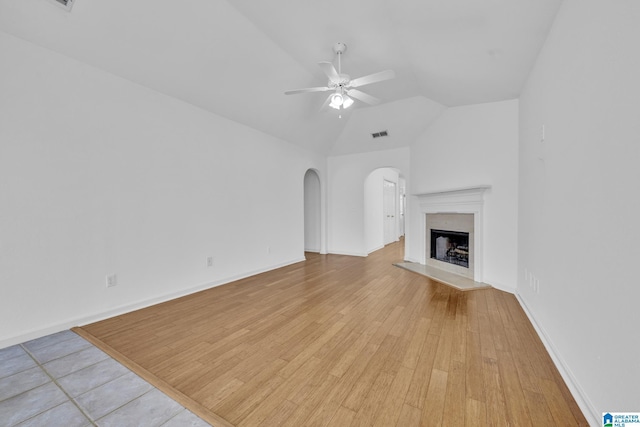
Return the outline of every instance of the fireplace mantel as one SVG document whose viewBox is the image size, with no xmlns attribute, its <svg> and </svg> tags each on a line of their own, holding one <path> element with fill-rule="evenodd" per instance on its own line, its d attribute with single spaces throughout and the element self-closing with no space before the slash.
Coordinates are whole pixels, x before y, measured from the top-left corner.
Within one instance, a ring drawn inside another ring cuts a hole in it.
<svg viewBox="0 0 640 427">
<path fill-rule="evenodd" d="M 427 232 L 426 215 L 438 213 L 458 213 L 473 214 L 474 218 L 474 257 L 473 280 L 479 282 L 483 282 L 483 232 L 484 228 L 483 215 L 484 193 L 492 187 L 489 185 L 478 185 L 473 187 L 456 188 L 426 192 L 412 195 L 418 199 L 419 212 L 426 218 L 421 221 L 421 233 L 423 239 L 421 259 L 420 264 L 427 264 L 427 259 L 430 255 L 427 253 L 426 236 Z"/>
<path fill-rule="evenodd" d="M 485 191 L 490 189 L 491 185 L 478 185 L 478 186 L 440 190 L 417 194 L 413 195 L 418 198 L 420 205 L 434 205 L 434 207 L 438 205 L 444 205 L 445 208 L 452 209 L 458 208 L 462 205 L 473 205 L 482 204 Z M 457 212 L 449 210 L 446 212 Z"/>
</svg>

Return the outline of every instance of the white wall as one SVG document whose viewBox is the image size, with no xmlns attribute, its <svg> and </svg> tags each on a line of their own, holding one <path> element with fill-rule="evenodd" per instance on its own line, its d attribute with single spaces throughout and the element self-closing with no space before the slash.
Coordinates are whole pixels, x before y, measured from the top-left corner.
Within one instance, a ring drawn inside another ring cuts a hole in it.
<svg viewBox="0 0 640 427">
<path fill-rule="evenodd" d="M 324 171 L 325 160 L 292 145 L 0 32 L 0 285 L 0 347 L 205 286 L 303 259 L 303 177 L 308 167 Z M 108 290 L 105 286 L 105 275 L 116 273 L 120 284 Z M 214 256 L 214 268 L 206 268 L 206 256 Z"/>
<path fill-rule="evenodd" d="M 315 170 L 310 169 L 305 173 L 304 180 L 304 245 L 305 251 L 314 252 L 321 252 L 321 189 L 320 178 Z"/>
<path fill-rule="evenodd" d="M 396 149 L 377 151 L 366 153 L 337 156 L 328 158 L 328 243 L 330 253 L 363 256 L 367 256 L 367 245 L 365 241 L 364 224 L 364 185 L 366 177 L 375 169 L 388 167 L 396 169 L 407 177 L 409 172 L 409 147 Z"/>
<path fill-rule="evenodd" d="M 399 203 L 399 175 L 396 170 L 389 168 L 381 168 L 373 171 L 366 177 L 364 185 L 364 231 L 366 250 L 368 254 L 384 247 L 384 180 L 396 183 L 396 199 Z M 398 203 L 396 203 L 396 212 L 395 219 L 399 219 Z"/>
<path fill-rule="evenodd" d="M 640 357 L 640 289 L 637 271 L 640 235 L 640 119 L 638 103 L 640 99 L 640 3 L 633 0 L 606 2 L 595 0 L 566 0 L 560 10 L 551 32 L 523 91 L 520 106 L 519 296 L 540 328 L 557 359 L 565 368 L 576 396 L 582 399 L 583 409 L 594 425 L 600 425 L 602 411 L 639 411 Z M 546 130 L 546 140 L 540 143 L 542 124 Z M 538 279 L 538 293 L 529 283 Z M 525 280 L 525 269 L 534 279 Z"/>
<path fill-rule="evenodd" d="M 407 222 L 406 242 L 407 248 L 405 259 L 423 263 L 422 242 L 426 237 L 419 232 L 424 216 L 419 214 L 417 200 L 412 195 L 434 191 L 486 185 L 492 186 L 485 194 L 484 215 L 484 258 L 483 273 L 485 282 L 502 289 L 514 291 L 516 286 L 517 254 L 518 122 L 518 100 L 507 101 L 451 108 L 447 109 L 411 147 L 411 181 L 407 197 L 409 218 Z"/>
</svg>

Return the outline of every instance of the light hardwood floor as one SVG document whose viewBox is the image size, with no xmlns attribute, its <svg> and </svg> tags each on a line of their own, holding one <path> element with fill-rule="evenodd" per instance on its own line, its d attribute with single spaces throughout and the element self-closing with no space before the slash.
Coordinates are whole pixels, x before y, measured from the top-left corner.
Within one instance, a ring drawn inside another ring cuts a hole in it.
<svg viewBox="0 0 640 427">
<path fill-rule="evenodd" d="M 365 258 L 331 255 L 307 254 L 307 261 L 80 328 L 79 332 L 214 425 L 233 426 L 561 426 L 588 425 L 514 295 L 491 289 L 462 292 L 391 264 L 403 260 L 402 246 L 397 242 Z"/>
</svg>

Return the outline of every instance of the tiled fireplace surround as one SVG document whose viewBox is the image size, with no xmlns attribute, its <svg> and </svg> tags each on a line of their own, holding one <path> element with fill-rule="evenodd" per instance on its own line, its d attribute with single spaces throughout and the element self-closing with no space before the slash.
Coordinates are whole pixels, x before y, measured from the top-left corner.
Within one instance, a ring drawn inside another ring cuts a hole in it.
<svg viewBox="0 0 640 427">
<path fill-rule="evenodd" d="M 477 282 L 483 282 L 483 216 L 484 194 L 491 187 L 487 185 L 417 194 L 420 214 L 422 218 L 420 222 L 421 228 L 420 235 L 423 236 L 421 250 L 420 263 L 472 279 Z M 436 229 L 469 232 L 469 268 L 462 267 L 430 258 L 431 228 Z"/>
</svg>

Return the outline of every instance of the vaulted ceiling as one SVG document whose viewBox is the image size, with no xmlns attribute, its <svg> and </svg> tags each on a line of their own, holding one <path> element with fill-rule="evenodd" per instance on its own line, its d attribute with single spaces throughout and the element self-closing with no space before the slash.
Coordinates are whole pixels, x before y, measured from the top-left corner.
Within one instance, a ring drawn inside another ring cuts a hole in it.
<svg viewBox="0 0 640 427">
<path fill-rule="evenodd" d="M 70 13 L 53 4 L 55 0 L 0 0 L 0 29 L 21 38 L 298 145 L 325 154 L 342 154 L 410 145 L 446 107 L 517 98 L 532 67 L 562 0 L 329 0 L 321 1 L 301 0 L 190 0 L 186 1 L 144 0 L 121 2 L 110 0 L 76 0 Z M 384 101 L 376 107 L 358 102 L 339 116 L 337 110 L 320 110 L 328 93 L 314 93 L 286 96 L 284 90 L 326 85 L 327 80 L 316 62 L 336 60 L 331 46 L 340 40 L 349 46 L 342 58 L 342 69 L 353 78 L 392 68 L 397 78 L 361 88 Z M 389 137 L 372 140 L 370 133 L 388 129 Z"/>
</svg>

